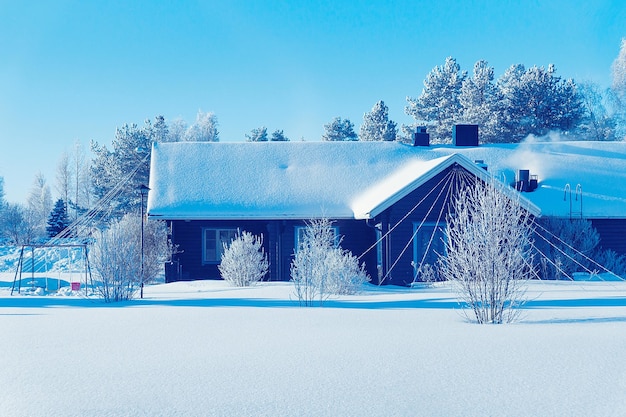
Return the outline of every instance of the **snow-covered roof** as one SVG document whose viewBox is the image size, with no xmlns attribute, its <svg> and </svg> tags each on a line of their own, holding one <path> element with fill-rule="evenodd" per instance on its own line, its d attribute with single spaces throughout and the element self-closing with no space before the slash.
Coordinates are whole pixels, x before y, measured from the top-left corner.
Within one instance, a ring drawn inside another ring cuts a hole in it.
<svg viewBox="0 0 626 417">
<path fill-rule="evenodd" d="M 234 219 L 238 218 L 279 219 L 306 219 L 324 216 L 332 218 L 371 218 L 452 164 L 459 164 L 480 176 L 486 173 L 472 162 L 481 159 L 488 165 L 489 173 L 506 182 L 512 182 L 518 169 L 529 169 L 532 175 L 538 175 L 539 188 L 533 192 L 523 194 L 527 206 L 536 213 L 540 210 L 545 215 L 568 217 L 570 213 L 569 200 L 563 201 L 565 184 L 570 184 L 574 204 L 576 185 L 582 185 L 584 217 L 626 217 L 626 143 L 588 142 L 570 142 L 482 145 L 478 147 L 457 147 L 450 145 L 415 147 L 395 142 L 358 142 L 299 142 L 227 143 L 189 142 L 154 144 L 152 155 L 148 211 L 151 216 L 172 219 Z"/>
</svg>

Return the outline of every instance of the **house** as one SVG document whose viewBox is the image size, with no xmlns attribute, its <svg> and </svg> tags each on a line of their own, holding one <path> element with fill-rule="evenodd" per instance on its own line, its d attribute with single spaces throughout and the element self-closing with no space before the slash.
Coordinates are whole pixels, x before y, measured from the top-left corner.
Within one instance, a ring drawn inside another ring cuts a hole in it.
<svg viewBox="0 0 626 417">
<path fill-rule="evenodd" d="M 332 220 L 343 246 L 361 259 L 373 281 L 407 286 L 416 279 L 415 264 L 433 263 L 443 244 L 441 236 L 450 197 L 466 177 L 486 181 L 501 180 L 512 185 L 506 192 L 513 196 L 522 191 L 520 201 L 531 214 L 566 218 L 581 217 L 591 219 L 600 232 L 603 246 L 626 254 L 626 143 L 582 142 L 478 145 L 477 141 L 459 145 L 414 146 L 396 142 L 172 143 L 153 144 L 148 202 L 148 218 L 167 220 L 173 242 L 180 251 L 166 267 L 166 280 L 217 279 L 223 242 L 228 242 L 240 229 L 262 236 L 270 264 L 269 280 L 289 280 L 291 262 L 307 220 L 324 217 Z"/>
</svg>

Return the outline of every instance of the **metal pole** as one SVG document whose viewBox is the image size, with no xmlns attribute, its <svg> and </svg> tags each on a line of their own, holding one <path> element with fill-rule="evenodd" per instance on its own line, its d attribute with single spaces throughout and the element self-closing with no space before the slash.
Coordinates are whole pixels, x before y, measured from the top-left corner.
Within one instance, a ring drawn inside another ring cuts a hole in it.
<svg viewBox="0 0 626 417">
<path fill-rule="evenodd" d="M 141 244 L 141 272 L 140 281 L 141 279 L 140 286 L 140 298 L 143 299 L 144 277 L 144 208 L 143 203 L 144 191 L 145 190 L 141 189 Z"/>
</svg>

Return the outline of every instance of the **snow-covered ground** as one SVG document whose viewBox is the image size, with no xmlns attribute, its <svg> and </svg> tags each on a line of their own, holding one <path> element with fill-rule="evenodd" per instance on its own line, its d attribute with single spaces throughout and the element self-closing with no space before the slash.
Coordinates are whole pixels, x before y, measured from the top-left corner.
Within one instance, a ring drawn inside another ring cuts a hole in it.
<svg viewBox="0 0 626 417">
<path fill-rule="evenodd" d="M 0 362 L 0 416 L 451 416 L 623 416 L 626 412 L 626 282 L 532 282 L 528 294 L 530 299 L 520 323 L 509 325 L 477 325 L 466 322 L 447 286 L 415 289 L 367 286 L 362 294 L 329 299 L 323 308 L 300 308 L 294 300 L 293 289 L 289 283 L 263 283 L 248 289 L 231 288 L 221 281 L 185 282 L 148 286 L 144 300 L 109 305 L 79 296 L 9 296 L 13 273 L 0 276 L 0 327 L 2 334 Z"/>
</svg>

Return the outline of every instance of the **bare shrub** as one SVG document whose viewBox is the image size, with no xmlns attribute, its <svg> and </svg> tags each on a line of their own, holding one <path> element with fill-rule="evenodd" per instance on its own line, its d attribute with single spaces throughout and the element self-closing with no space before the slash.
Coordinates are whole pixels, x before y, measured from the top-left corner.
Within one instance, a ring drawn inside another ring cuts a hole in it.
<svg viewBox="0 0 626 417">
<path fill-rule="evenodd" d="M 263 279 L 268 270 L 268 260 L 263 248 L 263 240 L 262 235 L 258 237 L 245 231 L 240 234 L 229 244 L 224 243 L 224 248 L 221 263 L 218 267 L 223 279 L 233 285 L 239 287 L 249 286 Z"/>
<path fill-rule="evenodd" d="M 353 256 L 349 251 L 341 249 L 337 241 L 331 220 L 326 219 L 311 220 L 307 225 L 291 266 L 291 275 L 297 297 L 301 306 L 312 306 L 316 300 L 322 305 L 324 300 L 331 294 L 352 294 L 359 290 L 361 285 L 369 280 L 363 265 L 359 266 L 357 257 Z"/>
<path fill-rule="evenodd" d="M 600 241 L 600 236 L 590 221 L 582 219 L 545 218 L 540 220 L 540 224 L 546 229 L 540 231 L 535 246 L 542 252 L 542 275 L 544 279 L 554 279 L 571 278 L 574 272 L 589 271 L 593 266 L 589 258 L 596 249 Z"/>
<path fill-rule="evenodd" d="M 531 215 L 521 207 L 519 200 L 512 199 L 504 195 L 504 185 L 490 185 L 477 181 L 470 186 L 460 191 L 451 204 L 447 222 L 446 235 L 447 256 L 441 258 L 441 272 L 444 278 L 450 281 L 459 298 L 469 309 L 464 311 L 468 318 L 480 323 L 500 323 L 514 321 L 519 314 L 519 308 L 525 301 L 525 283 L 533 274 L 531 249 L 532 221 Z"/>
<path fill-rule="evenodd" d="M 114 222 L 106 229 L 96 232 L 95 241 L 91 249 L 90 258 L 91 266 L 96 282 L 96 290 L 105 302 L 112 302 L 128 300 L 132 299 L 143 282 L 149 282 L 163 272 L 164 263 L 171 255 L 173 248 L 167 237 L 167 230 L 164 222 L 156 221 L 144 223 L 143 265 L 142 269 L 141 220 L 140 216 L 126 215 L 120 221 Z"/>
<path fill-rule="evenodd" d="M 605 250 L 600 250 L 594 258 L 597 263 L 605 268 L 607 271 L 612 273 L 623 279 L 626 279 L 626 255 L 620 254 L 610 249 Z"/>
</svg>

